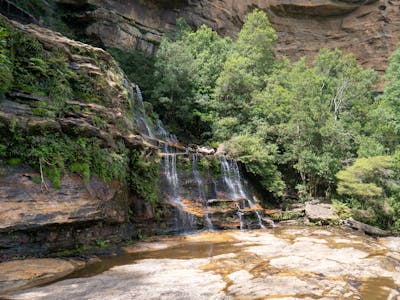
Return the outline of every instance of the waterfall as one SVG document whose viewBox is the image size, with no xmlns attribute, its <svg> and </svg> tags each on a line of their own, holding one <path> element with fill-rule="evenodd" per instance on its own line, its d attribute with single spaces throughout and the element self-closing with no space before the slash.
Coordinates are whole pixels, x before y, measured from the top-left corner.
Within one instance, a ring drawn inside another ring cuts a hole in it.
<svg viewBox="0 0 400 300">
<path fill-rule="evenodd" d="M 141 132 L 142 133 L 154 139 L 154 135 L 149 124 L 146 119 L 146 115 L 141 91 L 138 85 L 136 85 L 136 92 L 137 98 L 134 93 L 132 85 L 126 78 L 126 77 L 122 71 L 121 72 L 123 82 L 123 86 L 127 89 L 134 113 L 133 114 L 134 121 Z M 135 109 L 137 107 L 140 109 Z"/>
<path fill-rule="evenodd" d="M 169 197 L 169 201 L 177 206 L 177 214 L 174 219 L 175 223 L 175 230 L 178 232 L 185 232 L 192 231 L 196 229 L 194 216 L 188 213 L 183 210 L 183 205 L 180 193 L 180 184 L 178 172 L 176 162 L 176 149 L 172 147 L 165 143 L 162 150 L 163 151 L 162 166 L 163 174 L 167 182 L 167 196 Z M 157 135 L 163 140 L 169 143 L 177 143 L 178 141 L 175 136 L 169 133 L 163 126 L 162 122 L 159 119 L 157 122 Z"/>
<path fill-rule="evenodd" d="M 255 200 L 251 197 L 247 196 L 241 179 L 240 172 L 238 165 L 236 160 L 232 159 L 229 164 L 225 156 L 220 156 L 220 162 L 222 173 L 223 180 L 227 188 L 227 192 L 230 198 L 234 200 L 245 200 L 249 208 L 252 208 L 255 204 Z M 258 210 L 254 210 L 258 220 L 258 225 L 262 228 L 266 228 L 263 224 L 262 217 Z M 243 223 L 242 216 L 243 214 L 239 204 L 237 204 L 238 209 L 237 213 L 240 219 L 240 226 L 242 229 Z"/>
<path fill-rule="evenodd" d="M 221 166 L 223 179 L 228 189 L 227 191 L 230 198 L 235 200 L 240 199 L 247 199 L 242 185 L 241 180 L 239 169 L 236 160 L 231 160 L 231 163 L 229 164 L 225 156 L 220 156 L 220 164 Z"/>
<path fill-rule="evenodd" d="M 146 119 L 146 114 L 143 99 L 142 93 L 140 87 L 136 83 L 136 102 L 138 107 L 139 108 L 135 110 L 135 114 L 134 116 L 137 121 L 138 127 L 144 129 L 144 134 L 154 139 L 154 135 L 149 124 L 148 123 Z M 133 94 L 133 90 L 131 86 L 131 88 Z"/>
<path fill-rule="evenodd" d="M 163 197 L 173 207 L 175 232 L 189 232 L 197 229 L 199 218 L 203 218 L 204 227 L 210 230 L 214 228 L 229 228 L 230 220 L 235 220 L 230 226 L 239 227 L 236 221 L 240 221 L 240 229 L 257 227 L 255 222 L 258 218 L 258 224 L 260 228 L 264 228 L 261 214 L 257 209 L 256 202 L 246 190 L 241 177 L 237 161 L 220 155 L 219 160 L 220 169 L 214 178 L 208 168 L 205 173 L 200 172 L 199 163 L 200 154 L 190 147 L 182 148 L 176 136 L 166 130 L 161 120 L 157 120 L 155 128 L 150 125 L 147 118 L 142 92 L 138 85 L 132 85 L 121 70 L 123 84 L 128 92 L 132 107 L 134 121 L 142 136 L 149 142 L 158 144 L 161 154 L 161 181 Z M 177 158 L 180 163 L 184 163 L 185 168 L 177 170 Z M 209 159 L 206 155 L 204 159 Z"/>
<path fill-rule="evenodd" d="M 210 218 L 209 217 L 209 209 L 207 205 L 207 201 L 205 191 L 205 186 L 200 173 L 198 169 L 198 154 L 193 154 L 192 159 L 192 171 L 194 180 L 197 186 L 198 191 L 197 195 L 199 200 L 201 200 L 202 203 L 205 207 L 204 217 L 206 226 L 208 230 L 213 230 L 213 226 Z"/>
<path fill-rule="evenodd" d="M 139 85 L 136 84 L 136 92 L 138 100 L 139 108 L 143 113 L 144 115 L 145 113 L 145 109 L 143 99 L 142 93 L 140 88 Z"/>
<path fill-rule="evenodd" d="M 163 168 L 164 173 L 169 184 L 170 189 L 169 194 L 174 202 L 179 202 L 179 181 L 177 169 L 176 164 L 176 150 L 169 146 L 167 143 L 163 145 L 163 153 L 164 155 L 162 160 Z M 159 120 L 157 120 L 157 133 L 159 137 L 169 143 L 173 142 L 172 141 L 172 137 L 170 133 L 164 128 L 162 122 Z"/>
</svg>

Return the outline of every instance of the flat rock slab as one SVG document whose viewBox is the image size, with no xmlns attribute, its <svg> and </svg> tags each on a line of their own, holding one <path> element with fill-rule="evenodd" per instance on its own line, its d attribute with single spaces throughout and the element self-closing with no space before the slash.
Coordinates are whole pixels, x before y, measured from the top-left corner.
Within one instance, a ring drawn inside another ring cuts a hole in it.
<svg viewBox="0 0 400 300">
<path fill-rule="evenodd" d="M 25 288 L 49 282 L 65 276 L 80 268 L 82 268 L 86 265 L 84 261 L 58 259 L 44 258 L 42 259 L 34 259 L 18 260 L 0 263 L 0 295 L 4 293 L 23 288 Z"/>
<path fill-rule="evenodd" d="M 89 282 L 86 278 L 72 279 L 59 282 L 47 287 L 27 291 L 15 296 L 10 296 L 10 299 L 46 299 L 59 300 L 63 299 L 67 300 L 74 299 L 105 299 L 109 300 L 136 299 L 150 299 L 154 300 L 163 299 L 186 299 L 207 300 L 212 299 L 216 300 L 221 299 L 227 299 L 221 291 L 224 288 L 225 284 L 220 275 L 204 272 L 197 268 L 208 260 L 204 259 L 190 259 L 186 260 L 174 259 L 147 259 L 134 264 L 115 267 L 107 271 L 100 275 L 93 277 Z"/>
<path fill-rule="evenodd" d="M 145 252 L 126 251 L 136 256 L 129 261 L 120 261 L 121 258 L 115 257 L 115 264 L 103 273 L 86 273 L 80 278 L 68 279 L 43 287 L 34 288 L 9 294 L 7 299 L 27 299 L 31 300 L 58 299 L 108 299 L 112 300 L 129 299 L 287 299 L 397 299 L 400 286 L 400 260 L 398 248 L 400 238 L 390 238 L 378 239 L 355 233 L 349 233 L 338 228 L 304 227 L 276 228 L 272 230 L 216 232 L 166 238 L 155 239 L 146 247 L 146 241 L 137 244 L 138 250 Z"/>
</svg>

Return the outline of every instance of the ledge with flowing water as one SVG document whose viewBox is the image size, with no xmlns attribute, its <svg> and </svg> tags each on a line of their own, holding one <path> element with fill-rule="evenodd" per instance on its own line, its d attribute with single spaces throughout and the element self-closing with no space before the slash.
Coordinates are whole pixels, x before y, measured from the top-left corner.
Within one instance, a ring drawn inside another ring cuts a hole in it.
<svg viewBox="0 0 400 300">
<path fill-rule="evenodd" d="M 160 177 L 160 197 L 162 201 L 176 208 L 173 223 L 173 232 L 187 232 L 205 228 L 209 230 L 234 228 L 235 229 L 246 229 L 265 228 L 266 224 L 271 224 L 263 219 L 263 210 L 254 198 L 248 186 L 241 176 L 239 167 L 235 159 L 228 159 L 223 155 L 216 155 L 214 150 L 204 147 L 191 148 L 180 143 L 176 136 L 166 130 L 161 120 L 157 120 L 153 129 L 146 115 L 142 94 L 138 85 L 134 88 L 125 80 L 131 98 L 134 120 L 142 136 L 150 143 L 159 148 L 159 154 L 161 158 Z"/>
</svg>

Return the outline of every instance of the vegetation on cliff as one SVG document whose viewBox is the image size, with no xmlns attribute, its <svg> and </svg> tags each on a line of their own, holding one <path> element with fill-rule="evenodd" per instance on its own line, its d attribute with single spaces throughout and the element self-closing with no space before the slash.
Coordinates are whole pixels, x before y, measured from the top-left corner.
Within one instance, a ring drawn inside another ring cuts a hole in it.
<svg viewBox="0 0 400 300">
<path fill-rule="evenodd" d="M 62 177 L 66 173 L 71 172 L 81 175 L 84 181 L 88 182 L 91 176 L 95 176 L 107 182 L 117 181 L 124 186 L 131 187 L 133 192 L 145 199 L 156 203 L 157 188 L 158 163 L 153 155 L 145 157 L 139 146 L 131 147 L 120 136 L 133 132 L 126 129 L 133 129 L 131 105 L 127 92 L 121 89 L 122 77 L 118 66 L 108 54 L 90 49 L 86 46 L 64 38 L 65 43 L 57 45 L 55 38 L 54 45 L 50 46 L 45 42 L 18 28 L 2 18 L 0 22 L 0 108 L 0 158 L 11 164 L 26 163 L 49 177 L 56 188 L 60 187 Z M 118 117 L 114 117 L 114 110 L 120 111 Z M 121 132 L 113 136 L 111 132 Z"/>
</svg>

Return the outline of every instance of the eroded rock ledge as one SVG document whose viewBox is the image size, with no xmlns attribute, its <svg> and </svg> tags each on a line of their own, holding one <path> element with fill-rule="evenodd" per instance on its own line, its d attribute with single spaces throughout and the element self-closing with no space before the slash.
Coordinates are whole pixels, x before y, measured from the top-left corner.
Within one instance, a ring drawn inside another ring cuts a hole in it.
<svg viewBox="0 0 400 300">
<path fill-rule="evenodd" d="M 134 124 L 129 96 L 124 84 L 124 76 L 116 63 L 108 53 L 103 50 L 72 40 L 45 28 L 35 25 L 23 25 L 0 18 L 10 32 L 16 29 L 21 38 L 31 38 L 30 45 L 38 40 L 43 55 L 41 59 L 43 65 L 48 63 L 44 60 L 56 53 L 63 59 L 59 62 L 66 65 L 65 72 L 72 76 L 73 80 L 81 80 L 88 90 L 93 83 L 99 96 L 95 98 L 93 89 L 88 91 L 92 94 L 74 94 L 70 98 L 56 101 L 51 93 L 46 97 L 42 91 L 32 92 L 33 88 L 24 90 L 10 89 L 0 97 L 0 131 L 2 151 L 6 151 L 7 160 L 0 153 L 0 262 L 14 257 L 41 256 L 66 250 L 78 253 L 87 247 L 116 243 L 138 237 L 140 225 L 132 223 L 147 223 L 153 220 L 153 208 L 125 181 L 114 178 L 103 178 L 93 171 L 86 176 L 79 170 L 62 169 L 58 188 L 48 173 L 41 173 L 39 168 L 33 169 L 18 156 L 25 150 L 19 150 L 10 157 L 7 149 L 14 143 L 23 144 L 31 140 L 26 138 L 47 138 L 45 146 L 50 144 L 49 139 L 60 139 L 60 145 L 64 137 L 73 143 L 79 139 L 83 139 L 97 145 L 102 152 L 118 154 L 122 148 L 133 153 L 156 157 L 156 146 L 145 141 Z M 31 59 L 28 52 L 23 58 L 27 60 Z M 33 152 L 35 147 L 31 148 L 22 148 Z M 20 137 L 19 141 L 14 140 L 16 135 Z M 7 159 L 17 161 L 12 164 Z M 67 155 L 67 149 L 61 156 Z M 149 232 L 153 228 L 147 225 Z M 39 75 L 35 80 L 41 80 Z"/>
<path fill-rule="evenodd" d="M 208 25 L 223 35 L 234 36 L 239 30 L 244 21 L 245 15 L 254 8 L 258 8 L 267 12 L 271 22 L 279 36 L 276 52 L 280 55 L 286 55 L 294 61 L 305 55 L 309 60 L 317 53 L 320 48 L 338 48 L 348 53 L 353 52 L 361 64 L 383 72 L 387 65 L 387 58 L 397 45 L 400 34 L 398 28 L 400 17 L 399 2 L 384 0 L 371 0 L 367 1 L 349 0 L 336 1 L 332 0 L 271 0 L 267 1 L 253 0 L 238 1 L 232 0 L 219 1 L 215 0 L 181 1 L 180 5 L 172 7 L 164 5 L 165 1 L 134 0 L 130 1 L 100 0 L 81 0 L 77 2 L 88 2 L 96 6 L 95 10 L 80 14 L 76 20 L 90 20 L 90 25 L 83 29 L 86 35 L 105 47 L 114 47 L 127 50 L 137 47 L 149 53 L 154 52 L 164 32 L 171 29 L 175 26 L 177 18 L 183 18 L 192 26 Z"/>
<path fill-rule="evenodd" d="M 336 1 L 332 0 L 306 1 L 305 0 L 272 0 L 270 6 L 271 10 L 278 15 L 285 16 L 290 16 L 305 17 L 310 16 L 317 17 L 338 16 L 346 14 L 351 12 L 355 10 L 361 6 L 367 4 L 378 1 L 376 0 L 365 1 L 349 0 Z"/>
</svg>

